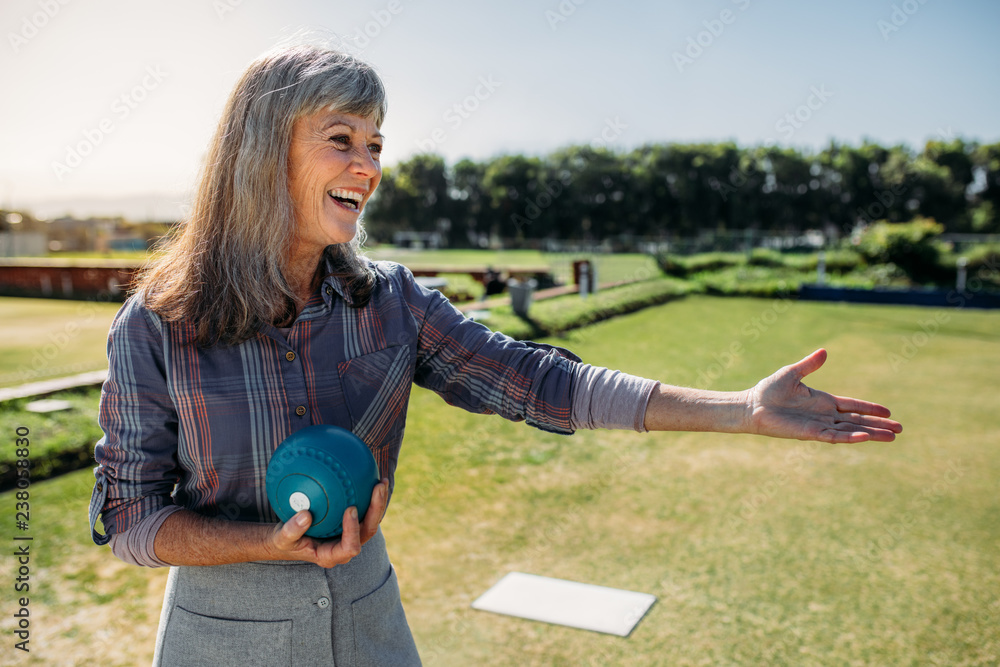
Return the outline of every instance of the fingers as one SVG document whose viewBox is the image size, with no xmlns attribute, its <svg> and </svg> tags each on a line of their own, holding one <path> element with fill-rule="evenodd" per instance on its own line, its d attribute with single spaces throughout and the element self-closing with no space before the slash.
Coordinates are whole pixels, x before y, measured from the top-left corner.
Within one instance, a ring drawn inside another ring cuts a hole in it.
<svg viewBox="0 0 1000 667">
<path fill-rule="evenodd" d="M 348 561 L 359 554 L 361 549 L 361 543 L 360 530 L 357 507 L 350 507 L 345 511 L 343 519 L 343 531 L 339 542 L 335 543 L 333 552 L 338 558 L 346 558 L 342 561 L 338 560 L 338 564 Z"/>
<path fill-rule="evenodd" d="M 329 568 L 339 565 L 345 564 L 359 554 L 361 550 L 361 545 L 359 525 L 356 507 L 351 507 L 345 510 L 342 521 L 342 535 L 337 539 L 326 541 L 317 541 L 312 558 L 304 558 L 325 568 Z"/>
<path fill-rule="evenodd" d="M 827 428 L 822 430 L 817 439 L 832 444 L 853 444 L 870 441 L 879 442 L 892 442 L 895 438 L 895 433 L 889 430 L 881 429 L 869 429 L 861 430 L 851 425 L 845 425 Z"/>
<path fill-rule="evenodd" d="M 374 536 L 383 517 L 386 509 L 388 498 L 389 481 L 388 478 L 383 478 L 380 483 L 375 486 L 373 490 L 369 507 L 366 513 L 365 517 L 361 530 L 361 543 L 365 543 Z"/>
<path fill-rule="evenodd" d="M 840 417 L 830 426 L 820 429 L 820 440 L 831 443 L 856 443 L 869 441 L 884 442 L 891 442 L 902 429 L 901 425 L 891 420 L 864 415 L 848 414 Z"/>
<path fill-rule="evenodd" d="M 360 553 L 362 543 L 357 511 L 356 507 L 350 507 L 345 512 L 343 518 L 343 533 L 339 539 L 323 541 L 305 535 L 312 522 L 311 513 L 307 510 L 300 511 L 282 525 L 273 538 L 273 545 L 284 554 L 284 559 L 302 560 L 315 563 L 325 568 L 347 563 Z"/>
<path fill-rule="evenodd" d="M 867 415 L 872 415 L 885 418 L 891 416 L 890 410 L 882 405 L 848 397 L 834 396 L 836 406 L 838 411 L 843 412 L 857 413 Z"/>
<path fill-rule="evenodd" d="M 894 433 L 898 433 L 902 431 L 902 424 L 893 420 L 867 414 L 847 413 L 841 415 L 837 421 L 844 424 L 859 426 L 880 430 L 886 430 Z"/>
</svg>

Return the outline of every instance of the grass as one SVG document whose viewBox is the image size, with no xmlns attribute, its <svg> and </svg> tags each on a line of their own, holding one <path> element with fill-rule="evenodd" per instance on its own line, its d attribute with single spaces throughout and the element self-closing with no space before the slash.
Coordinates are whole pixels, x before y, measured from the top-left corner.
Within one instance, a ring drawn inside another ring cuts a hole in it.
<svg viewBox="0 0 1000 667">
<path fill-rule="evenodd" d="M 103 368 L 107 363 L 105 351 L 108 332 L 112 319 L 122 304 L 93 302 L 0 297 L 0 348 L 0 387 L 14 385 Z"/>
<path fill-rule="evenodd" d="M 100 386 L 56 393 L 52 398 L 67 401 L 73 406 L 67 410 L 45 414 L 39 414 L 25 411 L 24 407 L 31 399 L 19 399 L 0 404 L 0 433 L 13 433 L 19 427 L 28 428 L 35 444 L 32 450 L 32 475 L 36 480 L 84 466 L 92 466 L 93 446 L 102 435 L 97 420 Z M 0 448 L 0 474 L 5 486 L 14 480 L 16 462 L 15 447 Z"/>
<path fill-rule="evenodd" d="M 1000 661 L 1000 576 L 995 563 L 1000 547 L 1000 453 L 994 445 L 1000 428 L 995 396 L 995 370 L 1000 364 L 1000 337 L 996 312 L 812 303 L 693 296 L 549 339 L 580 354 L 586 361 L 683 384 L 736 390 L 823 345 L 831 352 L 827 366 L 810 378 L 815 387 L 883 402 L 906 427 L 898 442 L 835 447 L 723 434 L 584 432 L 566 438 L 452 408 L 428 391 L 414 390 L 394 498 L 383 524 L 410 622 L 425 663 L 436 665 L 702 665 L 993 665 Z M 149 664 L 165 572 L 125 567 L 88 542 L 84 517 L 93 477 L 85 470 L 31 486 L 33 547 L 32 638 L 38 664 L 62 664 L 63 655 L 81 656 L 79 664 Z M 629 638 L 618 638 L 473 611 L 471 601 L 511 569 L 652 593 L 659 599 Z M 13 625 L 8 613 L 0 623 L 5 635 Z M 13 507 L 11 494 L 1 494 L 0 505 Z"/>
<path fill-rule="evenodd" d="M 739 388 L 822 345 L 830 349 L 831 361 L 814 379 L 818 386 L 887 403 L 908 428 L 895 444 L 830 447 L 712 434 L 581 433 L 569 439 L 526 432 L 518 426 L 459 414 L 442 420 L 435 396 L 415 395 L 394 502 L 406 509 L 390 510 L 385 527 L 420 647 L 439 664 L 674 664 L 994 664 L 1000 655 L 994 628 L 1000 617 L 1000 578 L 994 566 L 1000 535 L 994 481 L 1000 471 L 1000 455 L 983 445 L 996 439 L 1000 421 L 992 412 L 991 370 L 1000 359 L 995 313 L 954 312 L 940 330 L 901 365 L 892 360 L 920 335 L 929 313 L 917 309 L 690 298 L 572 332 L 560 342 L 590 361 L 695 386 L 709 376 L 715 389 Z M 655 593 L 660 600 L 629 639 L 622 640 L 474 612 L 467 604 L 511 569 Z M 948 474 L 953 461 L 961 474 Z"/>
<path fill-rule="evenodd" d="M 29 599 L 31 660 L 19 659 L 13 647 L 14 597 L 6 598 L 5 613 L 0 627 L 10 642 L 0 654 L 0 665 L 16 664 L 126 667 L 151 663 L 160 606 L 166 581 L 167 569 L 149 570 L 127 565 L 113 557 L 107 549 L 96 547 L 91 540 L 87 523 L 87 509 L 93 484 L 93 475 L 87 469 L 30 486 L 30 531 L 15 531 L 13 524 L 14 493 L 8 492 L 0 495 L 4 506 L 10 508 L 10 520 L 3 523 L 2 536 L 7 545 L 14 545 L 13 536 L 30 536 L 29 591 L 16 593 Z"/>
</svg>

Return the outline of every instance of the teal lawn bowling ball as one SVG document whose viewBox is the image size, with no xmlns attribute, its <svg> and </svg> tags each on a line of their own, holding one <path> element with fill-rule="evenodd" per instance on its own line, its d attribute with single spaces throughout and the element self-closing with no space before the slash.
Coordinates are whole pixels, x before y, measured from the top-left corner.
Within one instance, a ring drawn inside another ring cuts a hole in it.
<svg viewBox="0 0 1000 667">
<path fill-rule="evenodd" d="M 305 534 L 317 538 L 335 537 L 343 532 L 343 514 L 349 506 L 357 506 L 359 521 L 363 519 L 370 503 L 372 491 L 380 480 L 377 464 L 371 452 L 362 440 L 348 430 L 332 425 L 313 425 L 300 430 L 287 437 L 274 452 L 268 466 L 265 481 L 268 500 L 282 522 L 286 522 L 299 511 L 306 509 L 312 514 L 312 524 Z"/>
</svg>

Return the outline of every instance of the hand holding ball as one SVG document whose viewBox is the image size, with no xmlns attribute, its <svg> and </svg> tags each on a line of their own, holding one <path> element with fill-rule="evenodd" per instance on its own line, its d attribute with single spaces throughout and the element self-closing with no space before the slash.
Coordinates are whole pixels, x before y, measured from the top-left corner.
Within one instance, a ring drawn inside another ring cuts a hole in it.
<svg viewBox="0 0 1000 667">
<path fill-rule="evenodd" d="M 304 428 L 285 439 L 275 451 L 268 466 L 265 481 L 268 500 L 282 522 L 286 522 L 299 511 L 306 509 L 312 514 L 312 524 L 305 534 L 318 539 L 339 536 L 343 530 L 343 515 L 348 507 L 357 506 L 359 522 L 363 520 L 368 508 L 373 490 L 380 480 L 377 464 L 371 452 L 362 440 L 347 430 L 333 425 L 317 425 Z"/>
</svg>

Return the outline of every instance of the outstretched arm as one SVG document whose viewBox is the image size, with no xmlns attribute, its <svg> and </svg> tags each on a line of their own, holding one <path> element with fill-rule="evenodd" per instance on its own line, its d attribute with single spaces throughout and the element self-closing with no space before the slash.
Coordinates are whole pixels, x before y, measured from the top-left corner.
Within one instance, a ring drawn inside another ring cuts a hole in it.
<svg viewBox="0 0 1000 667">
<path fill-rule="evenodd" d="M 884 406 L 856 399 L 836 396 L 810 388 L 802 383 L 803 377 L 821 368 L 827 357 L 827 351 L 820 349 L 798 362 L 782 368 L 750 389 L 738 392 L 719 392 L 662 385 L 653 393 L 647 408 L 644 425 L 647 430 L 707 431 L 760 434 L 773 437 L 820 441 L 832 443 L 856 443 L 870 440 L 891 442 L 903 427 L 889 417 L 891 412 Z"/>
</svg>

